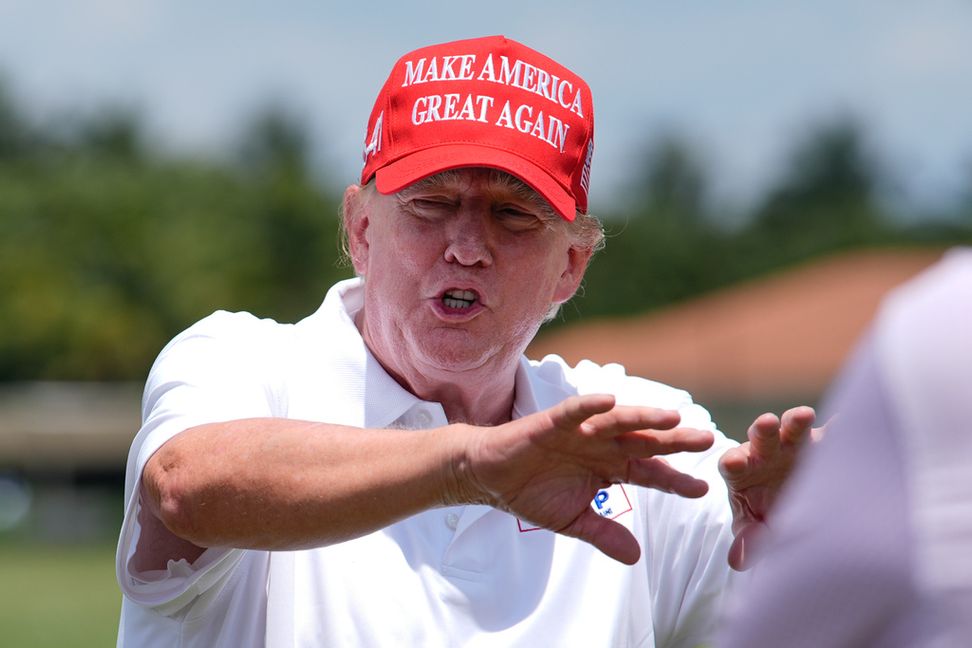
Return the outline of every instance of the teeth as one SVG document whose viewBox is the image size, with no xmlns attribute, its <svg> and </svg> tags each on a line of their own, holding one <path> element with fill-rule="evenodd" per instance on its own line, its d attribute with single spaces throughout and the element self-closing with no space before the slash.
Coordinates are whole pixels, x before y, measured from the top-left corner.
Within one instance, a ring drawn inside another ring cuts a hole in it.
<svg viewBox="0 0 972 648">
<path fill-rule="evenodd" d="M 472 291 L 464 290 L 452 290 L 446 292 L 443 297 L 443 304 L 449 308 L 460 309 L 469 308 L 476 300 L 476 295 Z"/>
</svg>

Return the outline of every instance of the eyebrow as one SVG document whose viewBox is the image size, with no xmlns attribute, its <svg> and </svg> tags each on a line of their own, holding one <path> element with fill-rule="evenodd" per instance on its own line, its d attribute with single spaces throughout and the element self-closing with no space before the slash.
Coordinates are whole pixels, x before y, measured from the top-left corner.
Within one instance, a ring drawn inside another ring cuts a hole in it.
<svg viewBox="0 0 972 648">
<path fill-rule="evenodd" d="M 496 169 L 489 169 L 489 179 L 491 183 L 509 191 L 518 199 L 529 203 L 531 207 L 538 211 L 538 217 L 544 221 L 558 221 L 560 217 L 551 206 L 537 191 L 515 176 L 506 172 Z M 450 184 L 458 182 L 458 170 L 447 170 L 422 179 L 402 189 L 399 193 L 402 198 L 409 198 L 412 194 L 432 190 L 446 189 Z"/>
</svg>

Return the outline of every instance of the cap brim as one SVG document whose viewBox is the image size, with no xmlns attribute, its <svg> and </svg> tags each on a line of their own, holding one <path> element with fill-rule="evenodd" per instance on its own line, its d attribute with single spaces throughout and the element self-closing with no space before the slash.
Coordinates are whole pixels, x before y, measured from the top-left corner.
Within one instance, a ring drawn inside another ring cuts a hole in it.
<svg viewBox="0 0 972 648">
<path fill-rule="evenodd" d="M 376 171 L 376 186 L 379 192 L 386 194 L 394 193 L 426 177 L 448 170 L 467 167 L 482 167 L 495 168 L 510 173 L 523 181 L 540 194 L 562 218 L 568 221 L 574 221 L 576 213 L 576 204 L 573 196 L 548 174 L 532 162 L 511 152 L 486 146 L 465 143 L 461 144 L 446 144 L 417 151 L 384 166 Z"/>
</svg>

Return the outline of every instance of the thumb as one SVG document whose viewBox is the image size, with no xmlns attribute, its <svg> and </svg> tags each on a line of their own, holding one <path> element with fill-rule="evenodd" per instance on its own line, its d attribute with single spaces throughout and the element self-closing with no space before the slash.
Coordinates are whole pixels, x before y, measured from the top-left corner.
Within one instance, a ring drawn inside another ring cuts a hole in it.
<svg viewBox="0 0 972 648">
<path fill-rule="evenodd" d="M 621 524 L 601 516 L 588 507 L 567 527 L 559 532 L 561 533 L 588 542 L 609 557 L 625 564 L 632 565 L 639 561 L 641 551 L 640 546 L 632 533 Z"/>
</svg>

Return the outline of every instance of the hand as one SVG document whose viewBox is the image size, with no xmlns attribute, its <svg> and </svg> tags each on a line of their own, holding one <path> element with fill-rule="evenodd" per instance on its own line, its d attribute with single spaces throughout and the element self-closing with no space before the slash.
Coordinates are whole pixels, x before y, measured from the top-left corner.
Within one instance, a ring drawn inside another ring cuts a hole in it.
<svg viewBox="0 0 972 648">
<path fill-rule="evenodd" d="M 598 490 L 614 483 L 629 483 L 658 489 L 687 497 L 700 497 L 708 491 L 707 483 L 673 469 L 660 455 L 684 451 L 703 451 L 713 444 L 713 435 L 706 431 L 675 427 L 681 419 L 677 412 L 645 407 L 616 407 L 613 395 L 587 395 L 571 397 L 555 407 L 494 428 L 471 428 L 476 432 L 464 467 L 465 481 L 480 497 L 471 497 L 513 514 L 533 524 L 589 542 L 610 557 L 630 565 L 638 561 L 641 549 L 631 532 L 619 523 L 597 515 L 589 506 Z"/>
<path fill-rule="evenodd" d="M 734 540 L 730 548 L 728 560 L 731 567 L 737 570 L 747 569 L 751 562 L 747 553 L 747 545 L 751 546 L 753 539 L 765 525 L 765 520 L 783 485 L 792 471 L 800 450 L 815 432 L 811 428 L 816 414 L 811 407 L 803 406 L 787 410 L 781 418 L 769 413 L 759 416 L 749 428 L 747 442 L 726 452 L 720 459 L 719 467 L 728 487 L 733 519 Z"/>
</svg>

